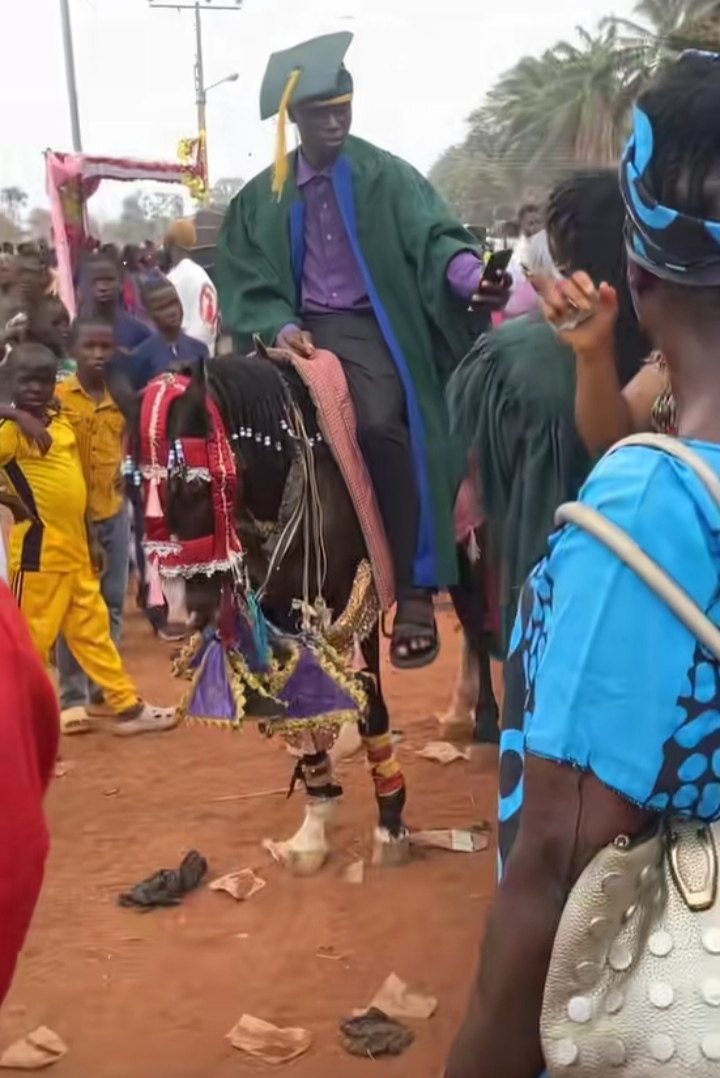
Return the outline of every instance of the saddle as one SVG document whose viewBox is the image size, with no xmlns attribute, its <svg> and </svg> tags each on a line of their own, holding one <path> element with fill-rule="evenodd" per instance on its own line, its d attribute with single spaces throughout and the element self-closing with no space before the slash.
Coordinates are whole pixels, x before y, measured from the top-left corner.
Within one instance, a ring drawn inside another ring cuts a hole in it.
<svg viewBox="0 0 720 1078">
<path fill-rule="evenodd" d="M 336 355 L 326 350 L 318 350 L 310 361 L 286 349 L 267 348 L 257 339 L 255 343 L 259 354 L 272 361 L 292 365 L 306 387 L 317 412 L 318 427 L 339 468 L 354 506 L 366 545 L 380 605 L 382 612 L 391 608 L 395 601 L 394 575 L 390 549 L 371 480 L 357 440 L 357 425 L 355 411 L 341 364 Z"/>
</svg>

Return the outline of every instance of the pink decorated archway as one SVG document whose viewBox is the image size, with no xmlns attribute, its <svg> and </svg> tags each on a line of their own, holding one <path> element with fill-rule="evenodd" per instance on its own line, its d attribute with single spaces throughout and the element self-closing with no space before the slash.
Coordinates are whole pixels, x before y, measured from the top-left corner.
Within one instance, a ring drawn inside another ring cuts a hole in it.
<svg viewBox="0 0 720 1078">
<path fill-rule="evenodd" d="M 83 255 L 90 248 L 92 242 L 88 232 L 87 201 L 97 190 L 103 180 L 134 182 L 142 180 L 185 184 L 196 199 L 204 198 L 206 181 L 203 150 L 199 140 L 183 140 L 179 149 L 180 162 L 157 162 L 126 158 L 117 158 L 58 153 L 48 150 L 45 155 L 47 192 L 49 197 L 58 266 L 58 282 L 60 295 L 72 317 L 76 312 L 76 299 L 74 285 L 75 272 Z"/>
</svg>

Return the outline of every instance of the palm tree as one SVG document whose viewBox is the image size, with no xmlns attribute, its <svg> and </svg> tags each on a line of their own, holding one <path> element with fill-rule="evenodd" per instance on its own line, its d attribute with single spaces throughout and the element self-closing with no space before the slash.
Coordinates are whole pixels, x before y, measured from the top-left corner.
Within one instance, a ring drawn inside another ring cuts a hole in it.
<svg viewBox="0 0 720 1078">
<path fill-rule="evenodd" d="M 625 69 L 634 69 L 639 82 L 647 81 L 665 62 L 676 58 L 686 49 L 720 50 L 720 0 L 639 0 L 635 8 L 635 20 L 619 19 L 614 17 L 604 21 L 602 28 L 613 28 L 616 34 L 618 50 Z"/>
<path fill-rule="evenodd" d="M 538 58 L 526 57 L 501 79 L 488 98 L 488 110 L 498 126 L 503 155 L 518 169 L 527 173 L 545 169 L 554 172 L 573 165 L 600 166 L 616 163 L 626 135 L 628 106 L 632 91 L 631 82 L 618 59 L 615 27 L 608 26 L 598 37 L 578 29 L 579 45 L 562 42 Z"/>
<path fill-rule="evenodd" d="M 438 187 L 457 207 L 480 209 L 521 198 L 531 185 L 537 192 L 547 188 L 560 173 L 576 167 L 611 166 L 617 162 L 630 127 L 631 104 L 662 64 L 690 48 L 720 51 L 720 0 L 638 0 L 634 19 L 606 19 L 595 36 L 578 28 L 578 43 L 562 42 L 538 57 L 525 57 L 505 74 L 489 94 L 485 105 L 470 116 L 467 140 L 442 157 L 431 174 Z"/>
</svg>

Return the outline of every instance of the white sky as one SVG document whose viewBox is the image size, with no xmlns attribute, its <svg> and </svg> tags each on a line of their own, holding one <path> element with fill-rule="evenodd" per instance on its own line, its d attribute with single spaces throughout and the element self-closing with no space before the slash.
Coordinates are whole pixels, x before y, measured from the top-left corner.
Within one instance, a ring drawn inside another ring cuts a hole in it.
<svg viewBox="0 0 720 1078">
<path fill-rule="evenodd" d="M 258 118 L 258 90 L 269 53 L 331 29 L 351 29 L 356 35 L 346 60 L 356 80 L 354 132 L 398 154 L 425 171 L 444 148 L 463 137 L 465 119 L 499 75 L 524 54 L 537 52 L 572 34 L 578 23 L 590 29 L 608 13 L 630 15 L 634 0 L 579 0 L 575 3 L 554 3 L 550 0 L 244 0 L 241 11 L 207 11 L 203 19 L 206 84 L 238 71 L 239 82 L 219 87 L 208 96 L 208 138 L 211 178 L 252 175 L 271 162 L 274 133 L 273 121 L 262 125 Z M 84 148 L 85 152 L 174 160 L 179 139 L 196 133 L 193 81 L 194 25 L 192 11 L 150 10 L 148 0 L 70 0 Z M 0 39 L 4 42 L 0 90 L 5 105 L 0 114 L 0 186 L 16 184 L 29 191 L 33 204 L 44 203 L 43 149 L 71 150 L 58 0 L 1 0 Z M 113 213 L 124 192 L 119 184 L 107 184 L 93 201 L 93 213 Z M 203 0 L 205 9 L 229 0 Z"/>
</svg>

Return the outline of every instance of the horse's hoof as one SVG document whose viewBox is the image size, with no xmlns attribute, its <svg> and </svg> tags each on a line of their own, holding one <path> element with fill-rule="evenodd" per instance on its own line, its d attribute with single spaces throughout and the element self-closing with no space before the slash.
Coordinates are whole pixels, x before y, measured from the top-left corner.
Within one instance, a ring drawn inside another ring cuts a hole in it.
<svg viewBox="0 0 720 1078">
<path fill-rule="evenodd" d="M 263 843 L 263 847 L 277 863 L 288 869 L 295 876 L 310 876 L 320 871 L 327 861 L 330 852 L 329 847 L 303 848 L 296 848 L 293 844 L 293 840 L 277 842 L 266 838 Z"/>
<path fill-rule="evenodd" d="M 289 850 L 285 863 L 292 874 L 299 877 L 309 877 L 319 872 L 324 866 L 329 856 L 329 848 L 323 849 Z"/>
<path fill-rule="evenodd" d="M 279 842 L 267 839 L 263 842 L 263 846 L 276 862 L 288 868 L 295 876 L 309 876 L 318 872 L 327 861 L 330 851 L 325 832 L 325 825 L 333 815 L 338 799 L 315 799 L 307 803 L 304 822 L 296 834 L 290 840 Z"/>
<path fill-rule="evenodd" d="M 398 867 L 408 864 L 411 858 L 411 849 L 409 832 L 404 827 L 397 837 L 393 836 L 387 828 L 379 827 L 375 828 L 372 859 L 372 864 L 377 867 Z"/>
</svg>

